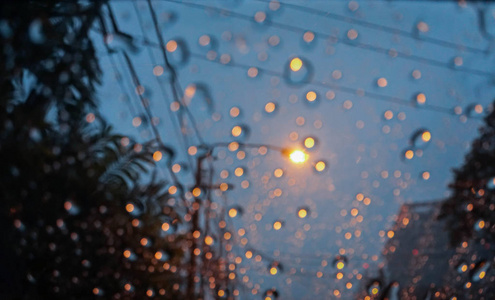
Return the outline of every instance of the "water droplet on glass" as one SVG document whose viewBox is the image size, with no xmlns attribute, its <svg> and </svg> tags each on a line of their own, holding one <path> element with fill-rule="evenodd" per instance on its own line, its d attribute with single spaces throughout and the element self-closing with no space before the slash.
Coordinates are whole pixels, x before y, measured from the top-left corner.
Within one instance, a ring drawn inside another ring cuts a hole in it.
<svg viewBox="0 0 495 300">
<path fill-rule="evenodd" d="M 462 261 L 461 264 L 460 262 L 456 268 L 456 271 L 459 273 L 463 273 L 467 271 L 468 270 L 468 266 L 466 262 Z"/>
<path fill-rule="evenodd" d="M 487 261 L 483 260 L 476 264 L 471 273 L 471 281 L 476 282 L 481 280 L 484 278 L 485 278 L 488 268 L 489 270 L 490 265 Z"/>
<path fill-rule="evenodd" d="M 425 129 L 417 129 L 412 135 L 410 141 L 413 146 L 420 149 L 424 148 L 428 145 L 432 138 L 431 132 Z"/>
<path fill-rule="evenodd" d="M 470 104 L 472 105 L 468 105 L 465 109 L 465 112 L 466 116 L 471 117 L 475 117 L 480 116 L 483 114 L 484 110 L 483 106 L 480 104 Z"/>
<path fill-rule="evenodd" d="M 266 300 L 273 300 L 278 299 L 279 295 L 278 291 L 274 288 L 266 290 L 263 294 L 263 299 Z"/>
<path fill-rule="evenodd" d="M 476 231 L 480 231 L 485 228 L 485 226 L 486 224 L 484 220 L 479 220 L 475 223 L 474 228 Z"/>
<path fill-rule="evenodd" d="M 169 41 L 168 41 L 165 46 L 166 51 L 171 64 L 174 66 L 182 66 L 188 63 L 190 57 L 190 53 L 186 43 L 184 40 L 180 39 L 173 39 Z"/>
<path fill-rule="evenodd" d="M 112 51 L 122 51 L 129 52 L 135 54 L 139 53 L 142 49 L 142 42 L 137 40 L 136 38 L 130 35 L 125 34 L 121 33 L 116 33 L 112 34 L 105 35 L 105 42 Z"/>
<path fill-rule="evenodd" d="M 486 184 L 486 188 L 491 189 L 495 189 L 495 177 L 493 177 L 489 179 Z"/>
<path fill-rule="evenodd" d="M 192 115 L 197 116 L 202 116 L 206 118 L 210 117 L 214 109 L 214 105 L 210 91 L 207 85 L 202 83 L 192 83 L 185 88 L 183 102 L 188 108 Z"/>
<path fill-rule="evenodd" d="M 302 219 L 307 217 L 309 213 L 309 208 L 305 206 L 303 207 L 298 208 L 297 215 L 298 217 Z"/>
<path fill-rule="evenodd" d="M 379 294 L 381 289 L 382 284 L 381 283 L 379 280 L 373 280 L 368 284 L 367 288 L 368 294 L 374 296 Z"/>
<path fill-rule="evenodd" d="M 342 270 L 344 268 L 348 261 L 347 262 L 347 257 L 340 255 L 339 255 L 335 257 L 333 261 L 333 266 L 339 270 Z"/>
<path fill-rule="evenodd" d="M 239 140 L 243 140 L 247 138 L 249 135 L 249 129 L 246 125 L 240 124 L 239 125 L 235 125 L 231 130 L 231 133 L 233 137 Z"/>
<path fill-rule="evenodd" d="M 305 84 L 311 81 L 313 76 L 313 72 L 311 64 L 305 59 L 300 57 L 292 57 L 286 64 L 284 70 L 284 77 L 287 83 L 291 85 L 298 85 Z"/>
<path fill-rule="evenodd" d="M 39 19 L 34 19 L 36 20 L 32 21 L 29 27 L 29 36 L 32 43 L 37 44 L 41 44 L 45 41 L 45 37 L 43 31 L 43 25 L 41 20 Z"/>
</svg>

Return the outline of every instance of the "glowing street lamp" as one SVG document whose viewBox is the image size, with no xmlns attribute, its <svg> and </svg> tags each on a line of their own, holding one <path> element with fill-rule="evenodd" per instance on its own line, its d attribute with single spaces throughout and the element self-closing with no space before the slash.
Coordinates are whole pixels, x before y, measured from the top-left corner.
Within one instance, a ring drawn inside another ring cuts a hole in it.
<svg viewBox="0 0 495 300">
<path fill-rule="evenodd" d="M 300 150 L 293 150 L 289 155 L 290 160 L 295 163 L 298 164 L 305 162 L 307 160 L 308 156 L 307 154 Z"/>
</svg>

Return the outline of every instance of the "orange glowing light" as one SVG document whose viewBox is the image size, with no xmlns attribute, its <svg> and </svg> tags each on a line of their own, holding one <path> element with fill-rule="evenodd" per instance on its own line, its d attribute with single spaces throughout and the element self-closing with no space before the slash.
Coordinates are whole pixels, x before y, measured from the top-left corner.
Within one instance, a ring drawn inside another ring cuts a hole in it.
<svg viewBox="0 0 495 300">
<path fill-rule="evenodd" d="M 290 160 L 297 164 L 302 163 L 306 161 L 308 157 L 309 156 L 302 151 L 300 150 L 296 150 L 289 154 L 289 156 Z"/>
<path fill-rule="evenodd" d="M 291 60 L 290 65 L 291 70 L 295 72 L 299 71 L 302 67 L 303 65 L 303 63 L 301 59 L 296 57 Z"/>
</svg>

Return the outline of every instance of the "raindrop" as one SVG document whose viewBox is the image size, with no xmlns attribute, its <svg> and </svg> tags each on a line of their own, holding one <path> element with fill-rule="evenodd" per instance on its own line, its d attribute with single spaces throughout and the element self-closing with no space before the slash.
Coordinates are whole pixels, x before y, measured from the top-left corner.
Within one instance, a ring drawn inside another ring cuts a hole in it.
<svg viewBox="0 0 495 300">
<path fill-rule="evenodd" d="M 381 289 L 382 284 L 381 281 L 377 280 L 373 280 L 368 284 L 367 288 L 368 294 L 374 296 L 379 294 Z"/>
<path fill-rule="evenodd" d="M 432 137 L 431 132 L 425 129 L 417 129 L 412 135 L 410 141 L 413 146 L 417 148 L 425 148 L 429 143 L 430 142 Z"/>
<path fill-rule="evenodd" d="M 491 190 L 495 189 L 495 177 L 491 177 L 493 178 L 490 178 L 486 184 L 486 188 L 491 189 L 493 189 Z"/>
<path fill-rule="evenodd" d="M 397 282 L 391 282 L 387 287 L 384 292 L 384 297 L 383 299 L 393 300 L 397 300 L 401 299 L 399 297 L 400 284 Z"/>
<path fill-rule="evenodd" d="M 189 61 L 190 55 L 187 45 L 184 40 L 180 39 L 173 39 L 167 42 L 165 46 L 170 61 L 172 65 L 177 66 L 181 66 L 185 65 Z"/>
<path fill-rule="evenodd" d="M 275 261 L 268 266 L 268 270 L 271 275 L 275 275 L 283 271 L 283 267 L 282 266 L 279 262 Z"/>
<path fill-rule="evenodd" d="M 277 104 L 273 102 L 269 102 L 265 105 L 264 109 L 267 114 L 271 114 L 275 112 L 277 108 Z"/>
<path fill-rule="evenodd" d="M 471 273 L 471 280 L 474 282 L 480 281 L 482 279 L 486 276 L 486 273 L 490 266 L 490 264 L 486 261 L 484 260 L 476 264 Z"/>
<path fill-rule="evenodd" d="M 481 231 L 484 227 L 485 229 L 485 221 L 483 220 L 479 220 L 475 223 L 474 228 L 477 231 Z"/>
<path fill-rule="evenodd" d="M 30 24 L 29 29 L 29 36 L 31 40 L 32 43 L 37 44 L 41 44 L 45 41 L 45 37 L 43 31 L 43 25 L 41 20 L 40 19 L 36 19 Z"/>
<path fill-rule="evenodd" d="M 304 96 L 305 99 L 307 104 L 312 105 L 314 105 L 318 103 L 319 101 L 319 96 L 315 91 L 311 90 L 309 92 L 308 90 Z"/>
<path fill-rule="evenodd" d="M 80 211 L 79 207 L 72 202 L 71 201 L 67 201 L 64 203 L 64 207 L 69 214 L 72 215 L 78 215 Z"/>
<path fill-rule="evenodd" d="M 468 270 L 468 266 L 466 262 L 463 261 L 457 265 L 456 270 L 459 273 L 463 273 L 467 271 Z"/>
<path fill-rule="evenodd" d="M 316 138 L 312 137 L 306 137 L 303 141 L 304 147 L 309 150 L 315 148 L 318 144 L 318 140 Z"/>
<path fill-rule="evenodd" d="M 324 171 L 327 167 L 327 163 L 324 161 L 320 160 L 315 163 L 314 167 L 316 171 L 316 172 L 320 173 Z"/>
<path fill-rule="evenodd" d="M 273 288 L 266 290 L 263 294 L 263 299 L 266 300 L 271 300 L 278 299 L 279 295 L 278 291 L 274 288 Z"/>
<path fill-rule="evenodd" d="M 242 216 L 243 212 L 243 208 L 240 206 L 237 205 L 232 207 L 228 210 L 228 213 L 229 217 L 234 218 L 239 217 L 237 216 Z"/>
<path fill-rule="evenodd" d="M 157 251 L 154 256 L 155 258 L 156 259 L 160 261 L 165 261 L 169 260 L 170 257 L 168 253 L 165 252 L 160 250 L 161 251 Z"/>
<path fill-rule="evenodd" d="M 311 64 L 305 59 L 300 57 L 292 57 L 286 64 L 284 71 L 284 77 L 287 83 L 291 85 L 299 85 L 308 83 L 313 78 L 313 72 Z"/>
<path fill-rule="evenodd" d="M 484 109 L 482 105 L 480 104 L 470 104 L 472 105 L 468 105 L 465 109 L 465 112 L 466 116 L 471 117 L 476 117 L 482 115 L 482 114 L 484 111 Z"/>
<path fill-rule="evenodd" d="M 303 207 L 298 208 L 297 215 L 298 217 L 302 219 L 307 217 L 309 214 L 309 208 L 305 206 Z"/>
<path fill-rule="evenodd" d="M 115 33 L 113 34 L 109 34 L 105 36 L 105 42 L 112 51 L 118 51 L 129 52 L 135 54 L 139 53 L 141 50 L 142 41 L 141 43 L 134 37 L 130 35 L 122 33 Z"/>
<path fill-rule="evenodd" d="M 247 138 L 249 135 L 249 128 L 245 125 L 239 124 L 241 125 L 236 125 L 231 129 L 231 133 L 233 137 L 239 140 L 243 140 Z"/>
<path fill-rule="evenodd" d="M 283 221 L 279 220 L 278 220 L 274 222 L 273 225 L 273 229 L 278 231 L 279 230 L 283 227 L 284 223 Z"/>
<path fill-rule="evenodd" d="M 198 42 L 199 46 L 204 50 L 213 50 L 218 48 L 218 42 L 213 36 L 205 34 L 199 37 Z"/>
<path fill-rule="evenodd" d="M 314 32 L 310 31 L 307 31 L 303 34 L 302 39 L 302 45 L 303 47 L 308 49 L 313 48 L 316 46 L 316 40 L 317 40 Z"/>
<path fill-rule="evenodd" d="M 159 17 L 160 17 L 160 21 L 164 23 L 168 23 L 171 24 L 175 23 L 178 19 L 177 15 L 175 12 L 171 11 L 167 11 L 162 13 L 161 13 Z"/>
<path fill-rule="evenodd" d="M 136 254 L 131 250 L 130 249 L 126 249 L 125 251 L 124 249 L 123 255 L 127 260 L 131 261 L 135 261 L 137 258 Z"/>
<path fill-rule="evenodd" d="M 194 83 L 187 86 L 184 92 L 183 102 L 195 116 L 199 114 L 210 116 L 213 112 L 214 108 L 212 97 L 209 89 L 207 85 L 202 83 Z"/>
<path fill-rule="evenodd" d="M 346 256 L 338 255 L 334 258 L 333 262 L 333 266 L 338 269 L 341 270 L 344 268 L 348 261 Z"/>
</svg>

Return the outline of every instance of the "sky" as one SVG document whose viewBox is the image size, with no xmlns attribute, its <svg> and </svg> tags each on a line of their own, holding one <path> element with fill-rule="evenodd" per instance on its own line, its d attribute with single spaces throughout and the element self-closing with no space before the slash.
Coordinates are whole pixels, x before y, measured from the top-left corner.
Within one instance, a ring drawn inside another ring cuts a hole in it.
<svg viewBox="0 0 495 300">
<path fill-rule="evenodd" d="M 226 203 L 218 196 L 219 206 L 242 207 L 243 214 L 230 220 L 233 231 L 246 230 L 242 236 L 237 234 L 234 252 L 244 259 L 241 265 L 248 277 L 243 299 L 251 299 L 252 288 L 262 291 L 276 286 L 284 299 L 301 299 L 339 297 L 349 300 L 361 284 L 359 278 L 372 274 L 382 260 L 380 254 L 401 204 L 442 200 L 449 195 L 448 185 L 453 179 L 452 169 L 460 166 L 493 99 L 493 61 L 491 32 L 495 32 L 494 7 L 484 4 L 460 5 L 454 2 L 358 1 L 291 1 L 282 3 L 261 1 L 199 1 L 182 3 L 162 0 L 153 2 L 170 59 L 174 65 L 196 126 L 186 117 L 185 140 L 176 129 L 176 119 L 168 72 L 155 67 L 164 67 L 163 55 L 157 47 L 142 44 L 144 39 L 159 43 L 146 1 L 110 1 L 121 31 L 137 37 L 134 48 L 113 38 L 107 45 L 118 51 L 111 60 L 105 49 L 101 34 L 95 30 L 94 37 L 103 72 L 102 85 L 98 88 L 101 110 L 117 131 L 144 142 L 153 137 L 149 127 L 138 119 L 144 114 L 121 52 L 127 51 L 138 75 L 162 139 L 179 153 L 173 162 L 181 165 L 180 179 L 189 182 L 187 147 L 200 144 L 197 132 L 207 144 L 236 141 L 305 150 L 308 162 L 296 165 L 276 150 L 261 155 L 257 149 L 244 149 L 244 153 L 218 148 L 214 181 L 231 183 L 235 188 L 226 192 Z M 251 248 L 266 254 L 261 262 L 246 259 L 244 255 Z M 285 268 L 276 275 L 269 275 L 270 258 L 278 260 Z M 332 263 L 339 253 L 347 258 L 345 269 L 338 271 Z M 293 72 L 290 63 L 295 57 L 300 59 L 303 68 Z M 486 28 L 481 28 L 477 8 L 483 9 Z M 315 139 L 315 146 L 309 150 L 304 147 L 306 137 Z M 306 218 L 298 218 L 297 210 L 304 207 L 309 212 Z M 236 137 L 232 135 L 234 126 L 242 126 L 242 134 Z M 316 162 L 325 162 L 325 169 L 319 172 L 315 170 Z M 280 231 L 272 228 L 275 221 L 283 222 Z M 274 176 L 275 169 L 283 169 L 283 177 Z M 236 168 L 244 168 L 241 176 L 236 175 Z M 343 272 L 344 279 L 335 278 L 338 272 Z M 163 169 L 165 160 L 156 164 Z M 416 100 L 426 99 L 423 105 Z"/>
</svg>

